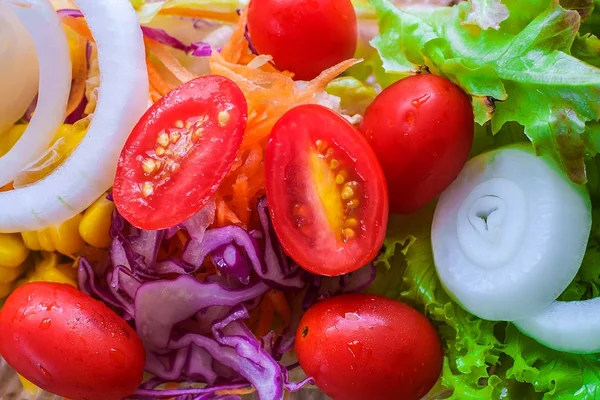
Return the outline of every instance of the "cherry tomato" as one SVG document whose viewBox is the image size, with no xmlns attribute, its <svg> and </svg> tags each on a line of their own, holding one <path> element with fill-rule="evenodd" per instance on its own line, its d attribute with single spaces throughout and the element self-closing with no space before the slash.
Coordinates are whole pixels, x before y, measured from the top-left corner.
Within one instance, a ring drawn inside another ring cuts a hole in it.
<svg viewBox="0 0 600 400">
<path fill-rule="evenodd" d="M 42 389 L 73 400 L 118 400 L 131 394 L 142 382 L 145 360 L 144 348 L 135 331 L 122 319 L 104 304 L 95 300 L 67 284 L 44 282 L 25 284 L 10 295 L 0 313 L 0 354 L 17 372 Z"/>
<path fill-rule="evenodd" d="M 381 92 L 367 109 L 360 129 L 373 147 L 383 168 L 387 181 L 390 199 L 390 211 L 397 213 L 411 213 L 421 208 L 438 196 L 456 177 L 466 162 L 473 142 L 474 122 L 473 112 L 469 97 L 458 87 L 446 79 L 431 74 L 413 75 L 401 80 Z"/>
<path fill-rule="evenodd" d="M 334 400 L 392 399 L 397 400 L 417 400 L 423 397 L 435 384 L 441 372 L 443 359 L 442 345 L 437 333 L 427 318 L 406 304 L 380 296 L 361 294 L 352 294 L 329 298 L 314 305 L 302 317 L 296 336 L 295 347 L 300 365 L 306 373 L 314 378 L 317 386 Z"/>
<path fill-rule="evenodd" d="M 275 64 L 279 69 L 293 72 L 296 79 L 307 80 L 314 78 L 324 70 L 353 56 L 357 46 L 357 21 L 354 9 L 350 0 L 251 0 L 248 11 L 248 30 L 253 45 L 259 53 L 271 55 Z"/>
<path fill-rule="evenodd" d="M 388 213 L 387 190 L 383 173 L 374 153 L 362 135 L 347 121 L 333 111 L 318 105 L 301 105 L 287 112 L 274 126 L 265 152 L 266 192 L 275 231 L 284 249 L 300 266 L 314 273 L 332 276 L 351 272 L 371 261 L 377 254 L 384 240 Z"/>
<path fill-rule="evenodd" d="M 123 149 L 118 163 L 113 191 L 114 202 L 119 212 L 133 225 L 146 230 L 164 229 L 178 224 L 198 212 L 216 191 L 229 170 L 241 145 L 247 119 L 247 104 L 242 92 L 236 84 L 227 78 L 209 75 L 192 80 L 177 87 L 151 106 L 134 128 Z"/>
</svg>

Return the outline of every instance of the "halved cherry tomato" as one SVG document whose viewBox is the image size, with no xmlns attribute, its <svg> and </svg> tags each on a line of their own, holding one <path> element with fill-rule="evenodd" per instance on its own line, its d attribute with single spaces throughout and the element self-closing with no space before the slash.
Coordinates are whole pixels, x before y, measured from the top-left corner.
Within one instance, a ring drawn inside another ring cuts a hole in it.
<svg viewBox="0 0 600 400">
<path fill-rule="evenodd" d="M 442 345 L 435 329 L 425 316 L 404 303 L 375 295 L 353 294 L 329 298 L 313 306 L 302 316 L 296 336 L 295 349 L 302 369 L 315 380 L 316 385 L 334 400 L 358 400 L 375 399 L 398 400 L 418 400 L 428 393 L 438 379 L 442 369 L 443 357 Z"/>
<path fill-rule="evenodd" d="M 259 53 L 271 55 L 278 69 L 292 71 L 297 79 L 308 80 L 314 78 L 324 70 L 353 56 L 357 46 L 357 20 L 351 0 L 251 0 L 248 10 L 248 29 L 253 45 Z"/>
<path fill-rule="evenodd" d="M 266 191 L 275 231 L 285 250 L 300 266 L 314 273 L 333 276 L 351 272 L 371 261 L 377 254 L 384 240 L 388 213 L 388 198 L 384 175 L 373 151 L 363 137 L 350 123 L 334 112 L 320 105 L 303 105 L 286 112 L 273 128 L 265 153 Z"/>
<path fill-rule="evenodd" d="M 383 168 L 387 181 L 390 198 L 390 212 L 408 214 L 423 207 L 439 195 L 457 176 L 467 161 L 473 140 L 474 128 L 473 109 L 468 95 L 447 79 L 431 74 L 420 74 L 403 79 L 390 86 L 380 93 L 367 109 L 360 129 L 373 148 Z"/>
<path fill-rule="evenodd" d="M 173 226 L 196 214 L 216 191 L 230 168 L 241 145 L 247 119 L 247 104 L 242 92 L 234 82 L 224 77 L 209 75 L 192 80 L 177 87 L 151 106 L 134 128 L 126 143 L 119 160 L 113 190 L 113 198 L 119 212 L 133 225 L 143 229 L 161 229 Z"/>
<path fill-rule="evenodd" d="M 0 354 L 17 372 L 42 389 L 73 400 L 116 400 L 127 397 L 141 384 L 145 365 L 145 350 L 137 334 L 126 322 L 103 303 L 66 284 L 43 282 L 36 282 L 19 287 L 9 296 L 0 312 Z"/>
</svg>

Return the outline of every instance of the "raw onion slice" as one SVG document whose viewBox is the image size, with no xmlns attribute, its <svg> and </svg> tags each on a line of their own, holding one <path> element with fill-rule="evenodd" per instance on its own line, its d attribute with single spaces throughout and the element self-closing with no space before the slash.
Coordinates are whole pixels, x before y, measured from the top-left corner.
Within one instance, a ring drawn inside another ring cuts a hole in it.
<svg viewBox="0 0 600 400">
<path fill-rule="evenodd" d="M 600 297 L 589 300 L 567 302 L 557 301 L 553 303 L 545 310 L 534 317 L 513 322 L 520 331 L 546 346 L 559 351 L 584 354 L 600 352 Z"/>
<path fill-rule="evenodd" d="M 4 44 L 0 46 L 0 93 L 9 95 L 0 95 L 0 134 L 5 131 L 23 115 L 33 100 L 38 90 L 38 62 L 33 40 L 18 17 L 4 1 L 0 0 L 0 37 Z"/>
<path fill-rule="evenodd" d="M 70 90 L 72 70 L 68 44 L 60 20 L 50 2 L 46 0 L 20 0 L 16 2 L 9 1 L 8 5 L 19 18 L 33 39 L 39 65 L 39 85 L 37 105 L 33 116 L 25 132 L 9 152 L 0 158 L 0 187 L 12 181 L 17 174 L 46 151 L 65 116 L 65 110 Z"/>
<path fill-rule="evenodd" d="M 528 144 L 508 147 L 480 155 L 468 162 L 458 177 L 441 196 L 437 206 L 432 227 L 432 245 L 437 272 L 447 291 L 468 311 L 483 319 L 509 321 L 527 318 L 540 312 L 550 305 L 570 283 L 580 267 L 591 228 L 591 203 L 585 187 L 576 185 L 547 157 L 537 157 Z"/>
<path fill-rule="evenodd" d="M 35 230 L 67 220 L 83 210 L 99 197 L 111 186 L 120 152 L 132 128 L 147 108 L 148 82 L 142 33 L 135 11 L 128 0 L 76 0 L 77 4 L 87 19 L 88 25 L 97 44 L 101 83 L 99 88 L 98 103 L 86 136 L 68 159 L 48 176 L 30 186 L 0 193 L 0 232 L 11 232 Z"/>
</svg>

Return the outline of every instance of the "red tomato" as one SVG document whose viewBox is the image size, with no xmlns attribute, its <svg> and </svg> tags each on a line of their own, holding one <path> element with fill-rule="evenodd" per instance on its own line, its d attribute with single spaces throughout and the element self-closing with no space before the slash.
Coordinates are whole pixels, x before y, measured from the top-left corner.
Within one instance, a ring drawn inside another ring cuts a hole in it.
<svg viewBox="0 0 600 400">
<path fill-rule="evenodd" d="M 324 70 L 353 56 L 357 46 L 357 21 L 354 9 L 350 0 L 251 0 L 248 11 L 248 31 L 253 44 L 258 53 L 271 55 L 275 64 L 279 69 L 293 72 L 296 79 L 307 80 L 314 78 Z"/>
<path fill-rule="evenodd" d="M 122 319 L 104 304 L 95 300 L 67 284 L 39 282 L 25 285 L 17 289 L 10 295 L 0 313 L 0 354 L 17 372 L 39 387 L 52 393 L 75 400 L 118 400 L 132 393 L 142 382 L 145 360 L 145 350 L 135 331 Z"/>
<path fill-rule="evenodd" d="M 443 359 L 442 345 L 436 331 L 425 316 L 403 303 L 383 297 L 363 294 L 352 294 L 329 298 L 314 305 L 303 316 L 296 335 L 295 349 L 301 366 L 306 373 L 314 378 L 316 385 L 334 400 L 359 400 L 372 399 L 417 400 L 423 397 L 435 384 L 441 372 Z"/>
<path fill-rule="evenodd" d="M 387 181 L 390 198 L 390 211 L 397 213 L 411 213 L 421 208 L 438 196 L 457 176 L 467 160 L 473 140 L 474 122 L 473 112 L 469 97 L 458 87 L 446 79 L 430 74 L 421 74 L 402 79 L 381 92 L 367 109 L 360 129 L 374 149 L 383 168 Z"/>
<path fill-rule="evenodd" d="M 227 78 L 209 75 L 192 80 L 177 87 L 151 106 L 134 128 L 126 143 L 119 160 L 113 190 L 113 198 L 118 211 L 133 225 L 143 229 L 151 230 L 168 228 L 184 221 L 200 210 L 216 191 L 229 170 L 241 145 L 247 119 L 247 104 L 243 94 L 237 85 Z"/>
<path fill-rule="evenodd" d="M 388 213 L 387 190 L 382 170 L 371 148 L 359 132 L 348 122 L 333 111 L 318 105 L 301 105 L 287 112 L 274 126 L 265 152 L 266 192 L 275 231 L 285 250 L 300 266 L 314 273 L 332 276 L 351 272 L 371 261 L 377 254 L 384 240 Z"/>
</svg>

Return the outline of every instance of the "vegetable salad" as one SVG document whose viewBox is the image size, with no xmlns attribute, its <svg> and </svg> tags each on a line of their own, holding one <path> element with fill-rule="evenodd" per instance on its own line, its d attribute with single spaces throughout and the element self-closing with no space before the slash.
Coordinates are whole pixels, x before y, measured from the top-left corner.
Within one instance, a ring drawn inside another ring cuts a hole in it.
<svg viewBox="0 0 600 400">
<path fill-rule="evenodd" d="M 44 391 L 72 400 L 153 399 L 285 399 L 292 393 L 316 388 L 333 400 L 394 399 L 600 399 L 599 239 L 600 5 L 599 0 L 469 0 L 436 4 L 382 0 L 162 0 L 0 0 L 0 88 L 0 142 L 0 355 L 17 373 L 30 398 Z"/>
</svg>

